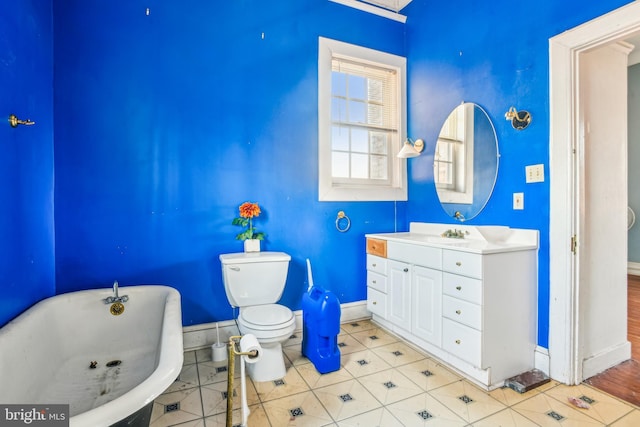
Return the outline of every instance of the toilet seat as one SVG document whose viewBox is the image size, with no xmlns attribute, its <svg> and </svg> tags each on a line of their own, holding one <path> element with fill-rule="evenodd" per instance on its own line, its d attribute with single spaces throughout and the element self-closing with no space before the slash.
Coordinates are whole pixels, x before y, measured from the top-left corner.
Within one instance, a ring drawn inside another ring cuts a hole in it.
<svg viewBox="0 0 640 427">
<path fill-rule="evenodd" d="M 248 328 L 261 330 L 264 331 L 279 330 L 284 328 L 288 328 L 291 324 L 295 323 L 295 318 L 292 311 L 288 308 L 279 304 L 265 304 L 263 305 L 251 306 L 241 309 L 239 317 L 239 321 Z"/>
<path fill-rule="evenodd" d="M 238 318 L 238 324 L 241 334 L 252 334 L 257 338 L 261 345 L 280 345 L 280 343 L 290 337 L 295 330 L 296 326 L 296 321 L 292 311 L 287 307 L 277 304 L 264 304 L 266 305 L 250 306 L 242 309 Z"/>
</svg>

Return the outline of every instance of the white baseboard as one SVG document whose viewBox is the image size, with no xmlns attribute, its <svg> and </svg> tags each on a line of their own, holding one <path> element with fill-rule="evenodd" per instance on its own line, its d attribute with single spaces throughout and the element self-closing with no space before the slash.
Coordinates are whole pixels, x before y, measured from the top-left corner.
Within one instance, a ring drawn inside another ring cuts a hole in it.
<svg viewBox="0 0 640 427">
<path fill-rule="evenodd" d="M 640 276 L 640 263 L 634 262 L 628 262 L 628 274 L 638 276 Z"/>
<path fill-rule="evenodd" d="M 582 380 L 589 378 L 605 370 L 631 358 L 631 342 L 625 341 L 624 343 L 614 346 L 588 358 L 584 359 L 583 366 Z"/>
<path fill-rule="evenodd" d="M 183 349 L 187 351 L 208 347 L 217 341 L 216 322 L 183 327 Z M 366 300 L 356 302 L 341 304 L 341 314 L 340 323 L 370 318 L 371 314 L 366 308 Z M 229 337 L 239 335 L 235 320 L 231 319 L 218 322 L 217 323 L 221 342 L 228 342 Z M 302 330 L 302 310 L 295 310 L 294 314 L 296 318 L 296 330 Z"/>
<path fill-rule="evenodd" d="M 550 364 L 549 349 L 539 346 L 537 346 L 534 353 L 534 367 L 539 370 L 543 372 L 547 375 L 549 375 L 549 368 Z"/>
</svg>

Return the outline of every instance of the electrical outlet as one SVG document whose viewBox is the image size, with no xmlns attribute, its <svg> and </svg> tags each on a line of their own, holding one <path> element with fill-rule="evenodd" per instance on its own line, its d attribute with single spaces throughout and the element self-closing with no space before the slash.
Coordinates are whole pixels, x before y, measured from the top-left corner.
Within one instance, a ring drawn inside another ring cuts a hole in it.
<svg viewBox="0 0 640 427">
<path fill-rule="evenodd" d="M 535 165 L 530 165 L 525 167 L 526 175 L 526 183 L 544 182 L 544 164 L 537 164 Z"/>
<path fill-rule="evenodd" d="M 523 210 L 524 208 L 524 193 L 513 193 L 513 209 L 516 210 Z"/>
</svg>

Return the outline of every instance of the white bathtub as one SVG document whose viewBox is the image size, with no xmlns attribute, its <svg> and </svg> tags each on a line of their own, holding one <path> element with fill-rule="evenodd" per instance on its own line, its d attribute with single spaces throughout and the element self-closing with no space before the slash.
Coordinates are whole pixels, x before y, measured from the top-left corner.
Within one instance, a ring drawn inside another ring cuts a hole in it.
<svg viewBox="0 0 640 427">
<path fill-rule="evenodd" d="M 145 286 L 120 287 L 119 296 L 128 295 L 124 312 L 117 316 L 110 314 L 110 306 L 102 300 L 113 295 L 112 289 L 87 290 L 58 295 L 39 302 L 0 330 L 0 402 L 4 404 L 70 404 L 71 427 L 90 427 L 109 426 L 150 405 L 179 375 L 183 361 L 183 350 L 180 295 L 177 290 L 166 286 Z M 108 367 L 107 362 L 122 361 L 118 366 Z M 95 368 L 89 367 L 93 361 L 98 362 Z"/>
</svg>

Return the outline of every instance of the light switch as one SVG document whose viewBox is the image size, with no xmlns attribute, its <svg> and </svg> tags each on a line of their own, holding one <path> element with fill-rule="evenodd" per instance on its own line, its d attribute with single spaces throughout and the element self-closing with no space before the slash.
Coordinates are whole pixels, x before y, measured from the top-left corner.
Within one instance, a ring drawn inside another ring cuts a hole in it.
<svg viewBox="0 0 640 427">
<path fill-rule="evenodd" d="M 535 165 L 530 165 L 525 167 L 526 175 L 526 183 L 544 182 L 544 164 L 537 164 Z"/>
<path fill-rule="evenodd" d="M 513 209 L 516 210 L 523 210 L 524 208 L 524 193 L 513 193 Z"/>
</svg>

